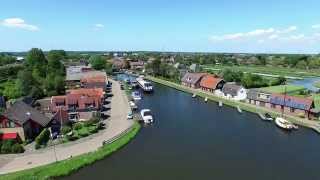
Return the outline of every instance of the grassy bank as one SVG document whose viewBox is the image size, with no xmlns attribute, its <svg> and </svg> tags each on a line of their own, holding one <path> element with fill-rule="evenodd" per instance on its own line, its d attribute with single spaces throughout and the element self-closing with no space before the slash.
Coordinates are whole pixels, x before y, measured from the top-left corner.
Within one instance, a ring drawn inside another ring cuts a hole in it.
<svg viewBox="0 0 320 180">
<path fill-rule="evenodd" d="M 83 167 L 91 164 L 108 156 L 128 143 L 132 139 L 133 139 L 138 132 L 140 128 L 140 124 L 136 122 L 128 132 L 122 135 L 117 139 L 109 144 L 107 144 L 95 151 L 85 154 L 77 156 L 67 160 L 59 161 L 59 162 L 34 168 L 33 169 L 25 170 L 0 176 L 0 180 L 17 180 L 21 179 L 22 180 L 49 179 L 57 177 L 66 176 L 78 170 Z"/>
<path fill-rule="evenodd" d="M 225 105 L 233 107 L 237 107 L 238 106 L 243 110 L 248 112 L 257 113 L 268 113 L 275 117 L 279 116 L 282 114 L 280 112 L 276 112 L 265 108 L 261 108 L 247 103 L 235 101 L 230 100 L 219 97 L 202 91 L 198 91 L 178 84 L 164 80 L 157 78 L 148 76 L 147 79 L 154 82 L 165 85 L 166 86 L 171 87 L 180 91 L 186 92 L 191 94 L 196 93 L 198 97 L 199 96 L 205 98 L 206 96 L 209 100 L 218 102 L 220 101 Z M 302 126 L 313 128 L 311 124 L 309 124 L 303 119 L 297 117 L 289 116 L 285 116 L 285 118 L 293 122 Z M 316 131 L 318 131 L 317 128 Z"/>
</svg>

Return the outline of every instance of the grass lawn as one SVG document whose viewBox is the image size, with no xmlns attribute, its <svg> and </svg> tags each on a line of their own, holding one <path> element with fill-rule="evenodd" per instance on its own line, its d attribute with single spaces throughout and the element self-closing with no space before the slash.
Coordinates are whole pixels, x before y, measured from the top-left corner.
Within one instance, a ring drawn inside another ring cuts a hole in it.
<svg viewBox="0 0 320 180">
<path fill-rule="evenodd" d="M 315 83 L 314 82 L 314 86 L 318 88 L 320 88 L 320 81 Z"/>
<path fill-rule="evenodd" d="M 287 94 L 294 95 L 298 93 L 300 92 L 298 91 L 304 90 L 306 89 L 302 86 L 288 85 L 280 85 L 278 86 L 273 86 L 261 88 L 260 89 L 267 92 L 272 93 L 285 93 L 285 88 L 287 92 Z"/>
<path fill-rule="evenodd" d="M 320 70 L 304 70 L 292 68 L 286 68 L 270 66 L 263 66 L 249 65 L 245 66 L 243 65 L 239 66 L 225 65 L 203 65 L 202 67 L 206 70 L 217 72 L 224 69 L 230 68 L 232 69 L 250 73 L 257 73 L 274 75 L 281 76 L 288 76 L 301 78 L 315 76 L 319 76 L 320 74 Z"/>
<path fill-rule="evenodd" d="M 315 108 L 318 109 L 320 109 L 320 94 L 313 94 Z"/>
<path fill-rule="evenodd" d="M 135 123 L 132 128 L 127 133 L 123 135 L 113 142 L 104 146 L 93 152 L 77 156 L 70 159 L 61 161 L 47 165 L 42 166 L 27 170 L 25 170 L 0 176 L 0 180 L 16 180 L 21 179 L 25 180 L 46 179 L 52 179 L 56 177 L 66 176 L 78 170 L 83 167 L 91 164 L 98 160 L 100 160 L 110 155 L 114 152 L 128 143 L 132 139 L 133 139 L 138 132 L 140 128 L 140 124 L 136 122 Z"/>
</svg>

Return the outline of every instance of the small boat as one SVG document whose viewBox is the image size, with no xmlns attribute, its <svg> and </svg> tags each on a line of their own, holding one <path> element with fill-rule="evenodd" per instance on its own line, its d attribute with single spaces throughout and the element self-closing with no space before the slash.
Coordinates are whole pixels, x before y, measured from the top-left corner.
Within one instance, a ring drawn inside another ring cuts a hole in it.
<svg viewBox="0 0 320 180">
<path fill-rule="evenodd" d="M 138 91 L 134 91 L 133 93 L 132 91 L 132 98 L 135 100 L 141 100 L 142 99 L 141 95 Z"/>
<path fill-rule="evenodd" d="M 208 97 L 205 97 L 205 102 L 209 101 L 208 100 Z"/>
<path fill-rule="evenodd" d="M 273 118 L 269 113 L 265 113 L 264 115 L 265 119 L 264 120 L 268 121 L 272 121 L 273 119 Z"/>
<path fill-rule="evenodd" d="M 237 108 L 237 109 L 239 113 L 242 113 L 242 111 L 238 105 Z"/>
<path fill-rule="evenodd" d="M 219 107 L 222 107 L 223 105 L 222 101 L 219 101 Z"/>
<path fill-rule="evenodd" d="M 193 93 L 192 98 L 195 98 L 196 96 L 196 94 L 194 94 Z"/>
<path fill-rule="evenodd" d="M 136 104 L 132 101 L 130 101 L 129 104 L 132 110 L 136 110 L 138 108 Z"/>
<path fill-rule="evenodd" d="M 146 81 L 142 78 L 141 79 L 140 77 L 136 79 L 138 85 L 146 92 L 153 92 L 154 89 L 153 88 L 152 84 L 150 82 Z"/>
<path fill-rule="evenodd" d="M 153 117 L 151 113 L 151 110 L 147 109 L 142 109 L 140 113 L 142 118 L 142 120 L 143 122 L 148 124 L 153 122 L 153 120 L 154 122 Z"/>
<path fill-rule="evenodd" d="M 129 86 L 128 89 L 131 90 L 133 89 L 132 86 Z"/>
<path fill-rule="evenodd" d="M 287 120 L 283 119 L 285 118 L 277 117 L 275 120 L 276 125 L 281 128 L 283 129 L 290 130 L 294 129 L 294 127 L 295 125 Z"/>
</svg>

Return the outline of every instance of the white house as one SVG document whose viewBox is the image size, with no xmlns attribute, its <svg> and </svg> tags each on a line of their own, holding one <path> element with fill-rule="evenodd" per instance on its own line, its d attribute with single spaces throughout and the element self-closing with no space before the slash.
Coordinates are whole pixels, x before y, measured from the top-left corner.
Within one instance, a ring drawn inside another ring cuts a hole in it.
<svg viewBox="0 0 320 180">
<path fill-rule="evenodd" d="M 232 99 L 237 101 L 244 100 L 247 98 L 247 93 L 245 88 L 241 86 L 237 85 L 233 83 L 227 83 L 223 86 L 222 91 L 222 93 L 221 93 L 225 98 Z"/>
</svg>

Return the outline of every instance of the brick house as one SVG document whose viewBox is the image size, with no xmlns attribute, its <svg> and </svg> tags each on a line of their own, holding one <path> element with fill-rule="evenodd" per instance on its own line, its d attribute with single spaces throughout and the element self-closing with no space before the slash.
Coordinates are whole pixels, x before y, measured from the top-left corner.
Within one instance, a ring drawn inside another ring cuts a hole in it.
<svg viewBox="0 0 320 180">
<path fill-rule="evenodd" d="M 104 102 L 105 97 L 105 93 L 103 89 L 102 88 L 84 89 L 80 89 L 68 90 L 66 95 L 62 96 L 54 96 L 51 98 L 51 102 L 50 109 L 52 113 L 56 114 L 59 110 L 63 110 L 67 112 L 68 112 L 68 118 L 70 121 L 87 120 L 93 117 L 94 113 L 101 110 Z"/>
<path fill-rule="evenodd" d="M 142 61 L 133 61 L 135 62 L 130 62 L 130 69 L 135 70 L 142 70 L 144 67 L 144 62 Z"/>
<path fill-rule="evenodd" d="M 39 111 L 27 104 L 21 100 L 18 100 L 8 107 L 5 111 L 0 117 L 0 131 L 4 133 L 4 134 L 11 133 L 15 133 L 19 135 L 19 138 L 24 141 L 24 140 L 29 139 L 33 139 L 41 132 L 43 128 L 49 127 L 51 122 L 51 119 L 47 117 Z"/>
<path fill-rule="evenodd" d="M 313 113 L 311 112 L 314 107 L 314 103 L 312 99 L 306 98 L 297 97 L 280 94 L 275 94 L 275 93 L 271 95 L 270 100 L 270 108 L 280 112 L 284 111 L 285 114 L 289 114 L 294 115 L 303 116 L 310 119 L 313 115 Z"/>
<path fill-rule="evenodd" d="M 204 76 L 203 76 L 200 82 L 200 86 L 202 90 L 206 91 L 213 92 L 217 89 L 222 89 L 224 84 L 225 84 L 225 81 L 223 79 L 216 77 L 212 75 L 206 75 Z"/>
<path fill-rule="evenodd" d="M 106 85 L 107 77 L 105 75 L 99 74 L 101 75 L 91 76 L 82 77 L 80 81 L 82 89 L 83 88 L 91 89 L 94 88 L 102 88 L 104 90 L 106 89 Z"/>
<path fill-rule="evenodd" d="M 186 73 L 181 80 L 182 85 L 193 88 L 200 88 L 200 82 L 202 78 L 203 77 L 207 74 L 205 73 Z"/>
</svg>

